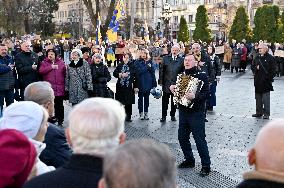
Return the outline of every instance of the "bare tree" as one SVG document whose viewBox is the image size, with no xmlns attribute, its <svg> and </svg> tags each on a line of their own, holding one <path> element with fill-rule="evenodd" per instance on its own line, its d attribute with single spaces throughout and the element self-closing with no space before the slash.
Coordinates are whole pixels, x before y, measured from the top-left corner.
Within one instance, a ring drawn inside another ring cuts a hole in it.
<svg viewBox="0 0 284 188">
<path fill-rule="evenodd" d="M 95 11 L 94 9 L 92 0 L 83 0 L 84 4 L 86 7 L 93 26 L 95 28 L 97 24 L 97 17 L 99 12 L 100 14 L 101 10 L 108 10 L 107 13 L 107 17 L 101 29 L 103 39 L 105 37 L 108 26 L 110 22 L 112 15 L 113 17 L 113 12 L 115 8 L 115 0 L 95 0 Z"/>
</svg>

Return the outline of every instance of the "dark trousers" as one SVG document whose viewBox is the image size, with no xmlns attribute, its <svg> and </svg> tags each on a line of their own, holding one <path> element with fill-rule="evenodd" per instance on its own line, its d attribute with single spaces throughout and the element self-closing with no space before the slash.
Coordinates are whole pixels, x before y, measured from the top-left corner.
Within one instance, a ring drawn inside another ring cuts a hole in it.
<svg viewBox="0 0 284 188">
<path fill-rule="evenodd" d="M 170 116 L 175 116 L 177 106 L 175 104 L 174 106 L 173 97 L 174 95 L 171 93 L 169 93 L 163 92 L 162 101 L 162 117 L 166 117 L 167 115 L 168 106 L 169 102 L 169 98 L 171 98 L 171 107 Z"/>
<path fill-rule="evenodd" d="M 138 105 L 139 113 L 146 112 L 148 112 L 149 102 L 149 98 L 150 92 L 138 92 Z M 144 112 L 143 109 L 143 105 L 144 107 Z M 144 99 L 144 104 L 143 102 Z"/>
<path fill-rule="evenodd" d="M 209 167 L 211 163 L 210 159 L 209 154 L 207 143 L 205 139 L 206 135 L 205 134 L 205 129 L 204 112 L 189 112 L 182 109 L 179 109 L 179 121 L 178 138 L 180 145 L 184 155 L 185 159 L 193 162 L 195 161 L 192 150 L 190 140 L 190 134 L 192 133 L 193 137 L 195 141 L 198 152 L 201 159 L 202 166 L 204 166 Z"/>
<path fill-rule="evenodd" d="M 224 63 L 224 69 L 226 70 L 230 70 L 230 63 Z"/>
<path fill-rule="evenodd" d="M 270 116 L 270 92 L 265 92 L 267 93 L 255 93 L 256 105 L 256 114 L 258 114 Z"/>
<path fill-rule="evenodd" d="M 231 73 L 233 73 L 234 68 L 235 68 L 236 73 L 238 73 L 239 68 L 237 67 L 232 67 L 231 65 Z"/>
<path fill-rule="evenodd" d="M 130 120 L 132 113 L 132 104 L 128 104 L 124 105 L 124 106 L 126 114 L 126 118 L 129 118 Z"/>
<path fill-rule="evenodd" d="M 240 63 L 240 69 L 245 70 L 247 66 L 247 61 L 243 61 L 243 59 Z"/>
<path fill-rule="evenodd" d="M 206 103 L 207 105 L 207 109 L 209 108 L 213 108 L 211 107 L 216 106 L 216 93 L 217 81 L 214 81 L 214 83 L 213 81 L 211 85 L 210 83 L 210 92 Z"/>
<path fill-rule="evenodd" d="M 3 114 L 1 113 L 3 113 L 4 99 L 7 107 L 8 106 L 14 102 L 14 90 L 12 89 L 8 89 L 10 90 L 6 90 L 0 91 L 0 116 L 1 118 Z"/>
<path fill-rule="evenodd" d="M 20 88 L 20 92 L 19 101 L 24 101 L 24 94 L 25 88 Z"/>
<path fill-rule="evenodd" d="M 62 96 L 56 96 L 54 101 L 55 115 L 56 119 L 57 119 L 59 124 L 62 124 L 64 120 L 64 108 L 63 101 L 64 97 Z"/>
</svg>

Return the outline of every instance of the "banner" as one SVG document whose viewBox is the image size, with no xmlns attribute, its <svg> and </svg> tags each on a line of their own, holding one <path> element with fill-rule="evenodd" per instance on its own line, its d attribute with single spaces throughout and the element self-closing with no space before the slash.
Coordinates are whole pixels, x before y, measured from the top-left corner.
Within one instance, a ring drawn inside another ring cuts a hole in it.
<svg viewBox="0 0 284 188">
<path fill-rule="evenodd" d="M 275 50 L 274 55 L 274 56 L 283 57 L 284 57 L 284 51 L 282 50 Z"/>
<path fill-rule="evenodd" d="M 224 46 L 216 46 L 215 49 L 215 54 L 223 54 L 224 52 Z"/>
<path fill-rule="evenodd" d="M 115 54 L 124 54 L 125 48 L 116 48 L 115 50 Z"/>
</svg>

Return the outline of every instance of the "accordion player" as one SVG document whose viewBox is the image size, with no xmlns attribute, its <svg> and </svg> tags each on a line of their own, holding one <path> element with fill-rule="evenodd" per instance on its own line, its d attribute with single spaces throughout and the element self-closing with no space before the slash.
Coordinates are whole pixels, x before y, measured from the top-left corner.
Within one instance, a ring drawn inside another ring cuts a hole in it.
<svg viewBox="0 0 284 188">
<path fill-rule="evenodd" d="M 195 94 L 195 95 L 199 93 L 203 86 L 204 82 L 190 75 L 184 74 L 186 73 L 182 73 L 177 76 L 176 86 L 173 100 L 174 100 L 175 105 L 182 105 L 186 107 L 192 108 L 192 107 L 194 104 L 194 100 L 189 100 L 186 96 L 187 93 L 190 92 Z"/>
</svg>

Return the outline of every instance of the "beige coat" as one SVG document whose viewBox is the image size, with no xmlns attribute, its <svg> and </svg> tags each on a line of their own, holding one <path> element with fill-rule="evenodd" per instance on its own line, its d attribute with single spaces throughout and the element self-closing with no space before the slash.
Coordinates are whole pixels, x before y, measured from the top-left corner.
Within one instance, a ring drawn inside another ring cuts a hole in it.
<svg viewBox="0 0 284 188">
<path fill-rule="evenodd" d="M 231 63 L 232 59 L 232 49 L 229 47 L 225 47 L 225 50 L 223 62 L 226 63 Z"/>
</svg>

